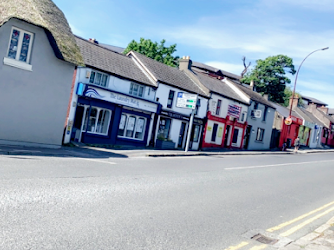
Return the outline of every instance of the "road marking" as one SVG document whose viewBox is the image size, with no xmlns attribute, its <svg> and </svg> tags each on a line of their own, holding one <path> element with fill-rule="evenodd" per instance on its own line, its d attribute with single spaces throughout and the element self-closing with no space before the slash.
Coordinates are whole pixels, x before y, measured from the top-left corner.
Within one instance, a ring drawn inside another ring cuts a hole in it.
<svg viewBox="0 0 334 250">
<path fill-rule="evenodd" d="M 313 163 L 327 162 L 331 162 L 334 161 L 334 160 L 326 160 L 322 161 L 316 161 L 306 162 L 290 163 L 279 164 L 267 165 L 257 166 L 241 167 L 225 168 L 223 169 L 228 170 L 241 170 L 248 169 L 263 168 L 279 166 L 296 165 L 308 164 Z"/>
<path fill-rule="evenodd" d="M 255 246 L 248 250 L 261 250 L 266 248 L 268 246 L 266 245 L 263 245 L 259 246 Z"/>
<path fill-rule="evenodd" d="M 235 250 L 240 249 L 240 248 L 245 246 L 249 244 L 248 242 L 241 242 L 239 245 L 235 246 L 231 246 L 228 248 L 224 250 Z"/>
<path fill-rule="evenodd" d="M 83 158 L 74 158 L 72 159 L 77 159 L 89 161 L 97 162 L 101 163 L 112 164 L 112 165 L 117 164 L 115 162 L 111 162 L 100 160 L 93 159 Z"/>
<path fill-rule="evenodd" d="M 329 213 L 333 211 L 334 211 L 334 207 L 332 207 L 324 212 L 313 217 L 294 227 L 279 235 L 286 237 L 292 234 L 300 229 L 306 225 L 312 222 Z"/>
<path fill-rule="evenodd" d="M 265 231 L 272 232 L 273 232 L 283 228 L 300 220 L 311 215 L 324 209 L 334 204 L 334 201 L 323 206 L 298 217 L 294 219 L 287 222 L 281 224 L 277 226 L 268 229 Z"/>
</svg>

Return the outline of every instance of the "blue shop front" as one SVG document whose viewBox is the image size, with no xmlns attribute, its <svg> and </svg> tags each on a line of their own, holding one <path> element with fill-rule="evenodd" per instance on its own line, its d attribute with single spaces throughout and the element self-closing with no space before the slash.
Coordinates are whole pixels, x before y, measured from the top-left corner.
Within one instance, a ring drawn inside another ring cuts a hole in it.
<svg viewBox="0 0 334 250">
<path fill-rule="evenodd" d="M 154 117 L 160 110 L 161 105 L 156 102 L 99 87 L 94 85 L 79 83 L 77 89 L 77 104 L 74 122 L 71 136 L 71 140 L 89 144 L 120 145 L 146 146 L 152 134 L 152 129 Z"/>
</svg>

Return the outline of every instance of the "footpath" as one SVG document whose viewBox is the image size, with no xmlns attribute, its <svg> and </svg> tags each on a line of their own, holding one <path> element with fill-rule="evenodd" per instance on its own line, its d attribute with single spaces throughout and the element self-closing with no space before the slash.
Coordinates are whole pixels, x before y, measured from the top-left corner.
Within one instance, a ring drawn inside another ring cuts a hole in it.
<svg viewBox="0 0 334 250">
<path fill-rule="evenodd" d="M 42 156 L 65 157 L 103 158 L 125 158 L 148 157 L 175 157 L 204 156 L 227 155 L 271 155 L 290 154 L 294 154 L 293 149 L 287 149 L 287 151 L 257 151 L 235 150 L 226 149 L 209 151 L 190 151 L 186 152 L 181 150 L 160 150 L 152 148 L 136 148 L 130 147 L 106 148 L 90 146 L 83 144 L 76 144 L 71 146 L 73 147 L 66 146 L 56 149 L 48 148 L 30 147 L 16 146 L 0 145 L 0 155 L 25 155 Z M 334 149 L 311 149 L 306 148 L 298 150 L 298 154 L 325 153 L 334 152 Z"/>
<path fill-rule="evenodd" d="M 287 151 L 252 151 L 230 150 L 227 149 L 219 151 L 192 151 L 186 152 L 178 150 L 159 150 L 147 148 L 140 149 L 136 148 L 128 148 L 124 147 L 120 148 L 104 148 L 88 146 L 83 144 L 77 144 L 71 147 L 65 146 L 58 149 L 31 147 L 14 146 L 0 145 L 0 155 L 8 155 L 14 157 L 18 157 L 26 155 L 32 156 L 59 157 L 70 157 L 93 158 L 127 158 L 150 157 L 180 157 L 230 155 L 275 155 L 294 154 L 293 149 L 287 149 Z M 293 250 L 334 250 L 334 216 L 332 219 L 311 233 L 289 244 L 289 245 L 278 248 L 267 248 L 270 249 Z M 334 149 L 315 149 L 301 148 L 297 154 L 326 153 L 334 152 Z"/>
</svg>

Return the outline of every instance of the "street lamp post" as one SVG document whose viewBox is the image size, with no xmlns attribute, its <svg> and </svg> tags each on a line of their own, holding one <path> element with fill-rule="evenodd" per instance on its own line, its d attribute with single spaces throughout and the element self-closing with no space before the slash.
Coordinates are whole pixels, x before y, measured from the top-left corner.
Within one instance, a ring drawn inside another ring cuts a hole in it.
<svg viewBox="0 0 334 250">
<path fill-rule="evenodd" d="M 318 49 L 312 52 L 305 57 L 299 66 L 298 70 L 297 70 L 295 79 L 293 92 L 292 94 L 292 98 L 290 106 L 289 116 L 291 119 L 291 117 L 293 102 L 295 98 L 295 92 L 297 80 L 299 71 L 302 65 L 307 58 L 312 54 L 318 51 L 325 50 L 329 49 L 329 47 L 325 47 L 325 48 Z"/>
</svg>

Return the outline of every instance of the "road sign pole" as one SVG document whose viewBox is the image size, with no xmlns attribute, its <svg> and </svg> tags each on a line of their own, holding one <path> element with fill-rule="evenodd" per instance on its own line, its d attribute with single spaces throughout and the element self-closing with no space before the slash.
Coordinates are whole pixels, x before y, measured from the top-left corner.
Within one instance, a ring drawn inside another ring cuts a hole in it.
<svg viewBox="0 0 334 250">
<path fill-rule="evenodd" d="M 190 119 L 188 130 L 187 142 L 186 143 L 185 152 L 188 152 L 190 141 L 190 140 L 192 129 L 193 122 L 195 113 L 195 109 L 193 109 L 192 112 Z"/>
</svg>

